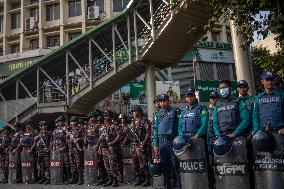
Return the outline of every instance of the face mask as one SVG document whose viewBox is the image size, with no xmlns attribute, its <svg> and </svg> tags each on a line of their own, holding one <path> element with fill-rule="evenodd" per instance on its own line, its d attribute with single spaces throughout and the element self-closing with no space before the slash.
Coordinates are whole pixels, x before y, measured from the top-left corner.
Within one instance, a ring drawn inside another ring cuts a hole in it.
<svg viewBox="0 0 284 189">
<path fill-rule="evenodd" d="M 223 97 L 227 97 L 230 93 L 230 89 L 228 88 L 224 88 L 220 89 L 220 95 Z"/>
</svg>

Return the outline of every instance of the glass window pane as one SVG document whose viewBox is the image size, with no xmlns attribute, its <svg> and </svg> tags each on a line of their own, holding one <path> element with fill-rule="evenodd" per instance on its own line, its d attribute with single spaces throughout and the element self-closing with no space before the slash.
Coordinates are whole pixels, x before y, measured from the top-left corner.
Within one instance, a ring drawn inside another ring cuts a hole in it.
<svg viewBox="0 0 284 189">
<path fill-rule="evenodd" d="M 52 7 L 53 6 L 50 5 L 46 6 L 46 19 L 47 21 L 51 21 L 52 19 Z"/>
<path fill-rule="evenodd" d="M 54 20 L 56 20 L 60 18 L 60 5 L 58 4 L 54 4 Z"/>
<path fill-rule="evenodd" d="M 97 0 L 96 2 L 96 6 L 99 6 L 99 10 L 100 12 L 104 12 L 104 0 Z"/>
<path fill-rule="evenodd" d="M 14 13 L 16 14 L 11 14 L 11 29 L 15 29 L 20 27 L 20 13 Z"/>
<path fill-rule="evenodd" d="M 81 1 L 79 0 L 77 0 L 75 5 L 76 7 L 76 16 L 80 16 L 81 14 Z"/>
<path fill-rule="evenodd" d="M 113 1 L 113 12 L 120 12 L 122 9 L 122 0 L 117 0 Z"/>
</svg>

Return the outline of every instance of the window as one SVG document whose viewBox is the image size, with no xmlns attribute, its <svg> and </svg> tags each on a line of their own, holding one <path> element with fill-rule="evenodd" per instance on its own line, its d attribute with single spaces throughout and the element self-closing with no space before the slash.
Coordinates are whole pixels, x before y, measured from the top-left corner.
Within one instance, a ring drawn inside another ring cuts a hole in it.
<svg viewBox="0 0 284 189">
<path fill-rule="evenodd" d="M 4 7 L 2 6 L 0 6 L 0 13 L 4 12 Z"/>
<path fill-rule="evenodd" d="M 69 41 L 77 37 L 82 33 L 79 32 L 75 32 L 77 33 L 69 33 Z"/>
<path fill-rule="evenodd" d="M 19 2 L 17 3 L 13 3 L 11 6 L 11 10 L 17 9 L 21 8 L 21 3 Z"/>
<path fill-rule="evenodd" d="M 20 23 L 21 16 L 20 13 L 14 13 L 16 14 L 11 14 L 11 29 L 13 29 L 20 28 L 21 24 Z"/>
<path fill-rule="evenodd" d="M 38 17 L 38 14 L 39 10 L 34 8 L 35 9 L 30 9 L 30 17 L 34 17 L 37 21 Z"/>
<path fill-rule="evenodd" d="M 227 32 L 227 43 L 232 43 L 231 33 L 229 32 Z"/>
<path fill-rule="evenodd" d="M 56 36 L 47 36 L 47 47 L 53 47 L 61 45 L 60 44 L 60 36 L 58 35 L 54 35 Z"/>
<path fill-rule="evenodd" d="M 99 6 L 99 10 L 100 12 L 104 12 L 104 0 L 96 0 L 96 6 Z"/>
<path fill-rule="evenodd" d="M 11 45 L 11 51 L 12 55 L 14 53 L 19 53 L 20 51 L 20 45 L 18 44 L 14 45 Z"/>
<path fill-rule="evenodd" d="M 113 12 L 119 12 L 123 10 L 125 7 L 126 9 L 126 7 L 130 0 L 116 0 L 114 1 L 113 2 Z"/>
<path fill-rule="evenodd" d="M 68 1 L 69 13 L 69 17 L 71 17 L 80 16 L 81 14 L 81 0 L 74 0 L 70 1 L 70 0 Z"/>
<path fill-rule="evenodd" d="M 3 49 L 4 48 L 0 47 L 0 56 L 3 56 Z"/>
<path fill-rule="evenodd" d="M 47 5 L 46 8 L 46 21 L 50 21 L 59 19 L 60 17 L 60 5 L 58 4 L 53 4 L 51 5 Z"/>
<path fill-rule="evenodd" d="M 220 41 L 220 33 L 218 32 L 211 32 L 212 40 L 213 41 Z"/>
<path fill-rule="evenodd" d="M 3 17 L 0 17 L 0 31 L 2 34 L 3 30 Z"/>
<path fill-rule="evenodd" d="M 30 42 L 30 50 L 38 49 L 39 47 L 39 40 L 37 39 L 31 39 Z"/>
</svg>

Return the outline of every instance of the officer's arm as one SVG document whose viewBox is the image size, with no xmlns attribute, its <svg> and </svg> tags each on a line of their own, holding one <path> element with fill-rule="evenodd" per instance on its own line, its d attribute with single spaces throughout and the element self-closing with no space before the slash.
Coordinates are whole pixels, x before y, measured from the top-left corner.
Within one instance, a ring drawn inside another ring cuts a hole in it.
<svg viewBox="0 0 284 189">
<path fill-rule="evenodd" d="M 213 123 L 213 127 L 214 133 L 215 135 L 219 135 L 220 133 L 218 123 L 218 112 L 216 107 L 215 106 L 212 110 Z"/>
<path fill-rule="evenodd" d="M 146 130 L 146 134 L 145 138 L 143 142 L 143 145 L 147 144 L 150 138 L 150 131 L 151 125 L 150 127 L 150 122 L 147 120 L 145 124 Z"/>
<path fill-rule="evenodd" d="M 245 104 L 241 103 L 239 105 L 239 109 L 241 121 L 240 123 L 233 133 L 236 136 L 244 131 L 249 125 L 249 113 L 247 107 L 246 108 Z"/>
<path fill-rule="evenodd" d="M 207 131 L 208 127 L 208 123 L 209 115 L 208 111 L 206 107 L 202 107 L 201 110 L 202 111 L 199 111 L 201 122 L 201 126 L 197 132 L 198 137 L 205 136 L 206 136 Z"/>
<path fill-rule="evenodd" d="M 158 147 L 158 111 L 155 115 L 155 121 L 153 131 L 153 137 L 154 135 L 153 140 L 153 145 L 157 147 Z"/>
<path fill-rule="evenodd" d="M 258 99 L 260 98 L 256 97 L 254 101 L 253 116 L 253 133 L 254 133 L 259 130 L 260 126 L 259 125 L 259 118 L 258 120 L 259 116 L 259 106 Z"/>
<path fill-rule="evenodd" d="M 181 115 L 179 119 L 178 126 L 178 136 L 182 136 L 183 134 L 182 126 L 183 112 L 179 115 Z"/>
</svg>

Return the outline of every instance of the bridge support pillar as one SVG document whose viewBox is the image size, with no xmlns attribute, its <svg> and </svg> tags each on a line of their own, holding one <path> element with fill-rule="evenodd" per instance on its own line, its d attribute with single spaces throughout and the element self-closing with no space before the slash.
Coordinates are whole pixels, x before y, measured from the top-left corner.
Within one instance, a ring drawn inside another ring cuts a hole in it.
<svg viewBox="0 0 284 189">
<path fill-rule="evenodd" d="M 242 34 L 238 33 L 237 34 L 238 28 L 240 26 L 236 26 L 234 20 L 230 20 L 230 25 L 232 41 L 234 56 L 236 71 L 237 79 L 238 81 L 242 80 L 246 80 L 248 82 L 249 88 L 250 86 L 249 92 L 251 95 L 255 95 L 255 88 L 251 62 L 250 60 L 250 56 L 248 50 L 250 49 L 246 48 L 244 51 L 244 49 L 240 47 L 242 43 L 244 40 Z"/>
<path fill-rule="evenodd" d="M 155 66 L 151 65 L 146 65 L 145 75 L 146 91 L 147 103 L 147 107 L 148 119 L 151 120 L 153 119 L 153 115 L 155 111 L 155 107 L 153 102 L 154 98 L 156 95 L 155 75 Z"/>
</svg>

